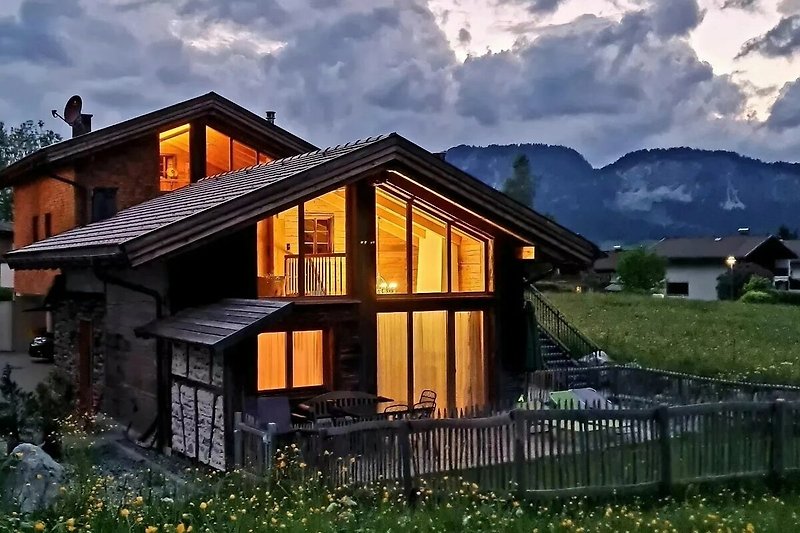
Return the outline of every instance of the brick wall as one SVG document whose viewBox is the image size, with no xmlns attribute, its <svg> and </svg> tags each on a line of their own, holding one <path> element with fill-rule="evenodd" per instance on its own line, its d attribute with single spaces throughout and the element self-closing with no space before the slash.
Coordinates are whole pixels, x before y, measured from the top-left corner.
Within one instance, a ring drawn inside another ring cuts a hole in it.
<svg viewBox="0 0 800 533">
<path fill-rule="evenodd" d="M 132 141 L 122 146 L 102 151 L 76 165 L 76 174 L 79 181 L 86 189 L 86 202 L 79 213 L 87 222 L 91 214 L 91 190 L 96 187 L 117 188 L 117 209 L 121 210 L 153 198 L 159 195 L 159 155 L 158 134 L 153 134 L 146 137 Z"/>
<path fill-rule="evenodd" d="M 18 249 L 34 242 L 33 218 L 38 216 L 38 237 L 42 240 L 45 236 L 45 214 L 51 214 L 51 233 L 56 234 L 75 227 L 76 223 L 76 188 L 67 183 L 43 176 L 14 187 L 14 215 L 15 219 L 14 248 Z M 46 295 L 58 271 L 54 270 L 29 270 L 15 272 L 15 292 L 28 295 Z M 75 180 L 73 169 L 66 168 L 54 172 L 67 180 Z"/>
</svg>

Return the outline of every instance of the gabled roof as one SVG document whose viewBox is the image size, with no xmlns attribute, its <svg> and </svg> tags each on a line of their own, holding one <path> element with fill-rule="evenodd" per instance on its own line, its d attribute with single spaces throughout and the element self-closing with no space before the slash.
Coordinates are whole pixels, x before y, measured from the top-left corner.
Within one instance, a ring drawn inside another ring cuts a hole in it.
<svg viewBox="0 0 800 533">
<path fill-rule="evenodd" d="M 666 238 L 654 245 L 653 250 L 659 255 L 668 259 L 679 260 L 688 260 L 692 259 L 703 260 L 722 260 L 730 256 L 734 257 L 739 260 L 744 259 L 769 242 L 776 244 L 778 250 L 776 259 L 785 258 L 792 258 L 796 255 L 789 249 L 775 236 L 734 235 L 720 238 L 705 237 L 695 238 Z"/>
<path fill-rule="evenodd" d="M 60 164 L 156 131 L 180 125 L 192 120 L 205 117 L 217 117 L 234 127 L 248 131 L 257 136 L 262 136 L 291 153 L 301 153 L 316 149 L 315 146 L 214 92 L 205 94 L 134 118 L 47 146 L 0 170 L 0 186 L 10 186 L 21 179 L 25 179 L 30 172 Z"/>
<path fill-rule="evenodd" d="M 221 350 L 233 344 L 243 337 L 259 332 L 268 324 L 288 314 L 294 304 L 287 300 L 278 301 L 258 299 L 226 299 L 214 304 L 182 310 L 171 316 L 156 320 L 136 329 L 136 334 L 145 337 L 152 337 L 180 341 L 192 344 L 211 347 L 217 350 Z"/>
<path fill-rule="evenodd" d="M 799 257 L 800 257 L 800 240 L 792 239 L 794 240 L 782 240 L 782 243 Z"/>
<path fill-rule="evenodd" d="M 440 194 L 467 207 L 507 232 L 536 244 L 543 256 L 584 265 L 590 264 L 601 253 L 592 243 L 526 207 L 396 134 L 389 134 L 299 155 L 211 177 L 122 211 L 113 217 L 51 237 L 7 254 L 6 258 L 13 268 L 53 268 L 69 263 L 87 264 L 100 261 L 113 261 L 136 266 L 171 253 L 214 235 L 244 227 L 299 202 L 360 178 L 372 171 L 394 167 L 405 169 L 422 178 Z"/>
</svg>

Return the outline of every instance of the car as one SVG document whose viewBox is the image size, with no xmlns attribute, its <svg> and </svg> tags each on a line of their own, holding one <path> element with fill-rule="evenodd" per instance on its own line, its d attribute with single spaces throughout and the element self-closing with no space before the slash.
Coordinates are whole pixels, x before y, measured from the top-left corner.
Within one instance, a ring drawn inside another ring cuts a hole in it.
<svg viewBox="0 0 800 533">
<path fill-rule="evenodd" d="M 36 359 L 43 359 L 49 361 L 53 361 L 54 355 L 54 342 L 52 333 L 44 333 L 46 334 L 34 338 L 29 345 L 29 356 Z"/>
</svg>

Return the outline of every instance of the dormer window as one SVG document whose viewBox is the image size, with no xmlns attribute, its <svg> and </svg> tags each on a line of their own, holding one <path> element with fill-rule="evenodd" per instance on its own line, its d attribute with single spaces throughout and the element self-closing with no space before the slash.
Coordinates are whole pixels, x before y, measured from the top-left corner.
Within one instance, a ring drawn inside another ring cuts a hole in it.
<svg viewBox="0 0 800 533">
<path fill-rule="evenodd" d="M 160 151 L 159 158 L 159 190 L 165 192 L 174 190 L 189 184 L 191 180 L 189 151 L 190 125 L 187 124 L 168 130 L 159 134 L 159 147 Z"/>
</svg>

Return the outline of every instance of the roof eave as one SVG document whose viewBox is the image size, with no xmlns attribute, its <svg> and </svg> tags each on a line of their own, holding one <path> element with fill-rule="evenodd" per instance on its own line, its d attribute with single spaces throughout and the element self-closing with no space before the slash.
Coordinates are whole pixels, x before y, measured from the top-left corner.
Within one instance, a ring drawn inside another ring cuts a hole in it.
<svg viewBox="0 0 800 533">
<path fill-rule="evenodd" d="M 68 266 L 93 266 L 99 264 L 123 264 L 127 262 L 123 250 L 117 245 L 104 245 L 80 248 L 72 248 L 61 251 L 48 250 L 40 251 L 27 251 L 23 248 L 6 254 L 3 259 L 13 270 L 27 270 L 56 269 Z"/>
</svg>

